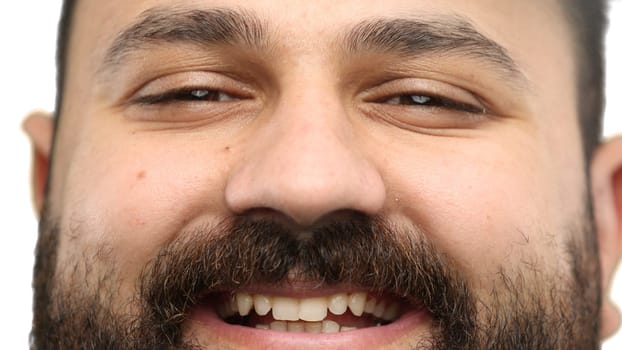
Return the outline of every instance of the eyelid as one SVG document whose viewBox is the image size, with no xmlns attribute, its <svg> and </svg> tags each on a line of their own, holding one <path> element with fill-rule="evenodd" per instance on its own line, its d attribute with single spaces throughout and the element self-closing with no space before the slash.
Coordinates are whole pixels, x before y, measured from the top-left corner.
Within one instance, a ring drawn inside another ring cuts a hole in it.
<svg viewBox="0 0 622 350">
<path fill-rule="evenodd" d="M 403 78 L 390 81 L 363 91 L 361 97 L 364 102 L 375 102 L 395 96 L 412 94 L 413 95 L 420 94 L 454 101 L 461 104 L 470 105 L 479 108 L 483 111 L 488 110 L 483 102 L 472 93 L 462 88 L 443 82 L 434 80 L 418 78 Z"/>
<path fill-rule="evenodd" d="M 183 88 L 163 92 L 162 94 L 139 96 L 132 100 L 133 103 L 148 105 L 153 105 L 173 103 L 178 102 L 196 103 L 211 102 L 225 102 L 238 100 L 237 95 L 223 91 L 220 89 L 216 89 L 201 87 L 181 87 Z M 196 99 L 187 99 L 196 91 L 208 91 L 211 93 L 216 93 L 221 96 L 225 96 L 225 101 L 217 101 Z"/>
<path fill-rule="evenodd" d="M 221 73 L 201 71 L 185 72 L 175 73 L 160 77 L 150 81 L 138 88 L 129 99 L 130 103 L 140 103 L 140 101 L 150 97 L 159 96 L 193 90 L 206 90 L 221 91 L 227 94 L 247 98 L 251 96 L 253 90 L 249 86 Z"/>
</svg>

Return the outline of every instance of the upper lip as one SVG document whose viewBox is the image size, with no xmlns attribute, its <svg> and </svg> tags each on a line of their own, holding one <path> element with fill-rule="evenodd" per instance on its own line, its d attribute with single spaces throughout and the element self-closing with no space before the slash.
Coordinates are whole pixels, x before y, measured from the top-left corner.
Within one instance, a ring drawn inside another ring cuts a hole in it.
<svg viewBox="0 0 622 350">
<path fill-rule="evenodd" d="M 384 293 L 375 293 L 364 287 L 352 284 L 326 285 L 318 282 L 308 281 L 299 281 L 293 282 L 289 281 L 280 284 L 272 285 L 256 284 L 239 288 L 231 292 L 242 292 L 252 294 L 264 294 L 274 296 L 279 296 L 297 298 L 319 297 L 339 293 L 351 293 L 359 291 L 365 291 L 371 294 L 386 294 Z"/>
</svg>

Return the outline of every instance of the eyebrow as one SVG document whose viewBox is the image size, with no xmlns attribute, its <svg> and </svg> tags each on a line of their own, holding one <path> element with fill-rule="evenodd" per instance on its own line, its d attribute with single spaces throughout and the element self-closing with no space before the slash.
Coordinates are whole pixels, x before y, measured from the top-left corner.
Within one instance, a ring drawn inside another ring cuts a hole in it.
<svg viewBox="0 0 622 350">
<path fill-rule="evenodd" d="M 338 46 L 352 54 L 367 52 L 385 52 L 407 56 L 442 55 L 458 55 L 472 58 L 487 65 L 514 80 L 526 85 L 527 79 L 505 48 L 476 29 L 468 19 L 458 15 L 444 15 L 431 18 L 381 18 L 364 21 L 355 25 L 338 39 Z M 268 49 L 273 42 L 269 33 L 267 25 L 251 12 L 238 9 L 189 9 L 169 7 L 155 7 L 142 13 L 137 22 L 121 32 L 107 51 L 100 71 L 105 71 L 121 64 L 126 57 L 151 45 L 188 43 L 200 45 L 240 45 L 260 51 Z"/>
<path fill-rule="evenodd" d="M 260 49 L 266 47 L 268 42 L 266 26 L 254 15 L 242 10 L 218 9 L 201 10 L 166 7 L 155 7 L 143 12 L 138 21 L 120 33 L 106 52 L 100 71 L 105 71 L 118 65 L 129 55 L 148 46 L 166 43 L 174 44 L 181 43 L 190 43 L 200 45 L 228 45 L 241 44 Z"/>
<path fill-rule="evenodd" d="M 447 15 L 429 19 L 409 19 L 405 18 L 369 20 L 356 25 L 345 37 L 342 41 L 348 52 L 355 54 L 361 52 L 375 51 L 396 53 L 406 56 L 416 56 L 433 55 L 438 56 L 456 54 L 463 57 L 469 57 L 499 71 L 504 75 L 526 84 L 528 80 L 505 48 L 476 29 L 474 25 L 464 17 L 456 15 Z"/>
</svg>

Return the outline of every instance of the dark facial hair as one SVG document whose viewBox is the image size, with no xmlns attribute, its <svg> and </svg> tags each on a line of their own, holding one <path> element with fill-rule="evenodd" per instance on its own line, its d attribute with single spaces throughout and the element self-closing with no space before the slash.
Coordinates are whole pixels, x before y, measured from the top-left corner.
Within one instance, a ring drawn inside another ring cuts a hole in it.
<svg viewBox="0 0 622 350">
<path fill-rule="evenodd" d="M 458 269 L 426 239 L 426 235 L 418 229 L 407 230 L 380 219 L 353 214 L 334 220 L 303 234 L 272 218 L 238 217 L 218 225 L 182 233 L 145 266 L 133 302 L 140 315 L 124 315 L 114 311 L 118 289 L 113 268 L 99 278 L 96 288 L 80 288 L 80 276 L 73 275 L 69 284 L 54 277 L 56 272 L 76 268 L 72 266 L 60 266 L 55 271 L 58 229 L 47 217 L 42 223 L 35 267 L 35 314 L 32 333 L 32 349 L 193 349 L 193 339 L 183 339 L 183 325 L 191 308 L 206 294 L 231 291 L 255 284 L 280 285 L 294 281 L 312 281 L 323 287 L 345 283 L 367 290 L 393 294 L 427 309 L 434 322 L 430 337 L 410 344 L 412 349 L 598 349 L 598 313 L 600 304 L 598 286 L 589 277 L 597 275 L 598 264 L 576 244 L 568 244 L 568 257 L 572 262 L 572 276 L 560 283 L 544 277 L 536 286 L 519 283 L 526 280 L 521 272 L 510 274 L 500 269 L 502 284 L 492 293 L 499 296 L 492 305 L 482 305 Z M 104 247 L 99 247 L 89 260 L 93 264 L 103 264 L 99 257 Z"/>
</svg>

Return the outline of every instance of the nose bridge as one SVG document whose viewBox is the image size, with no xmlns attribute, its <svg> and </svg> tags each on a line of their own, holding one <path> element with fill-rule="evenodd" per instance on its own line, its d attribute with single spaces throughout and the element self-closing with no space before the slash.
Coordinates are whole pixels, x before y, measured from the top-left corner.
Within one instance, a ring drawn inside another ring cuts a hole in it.
<svg viewBox="0 0 622 350">
<path fill-rule="evenodd" d="M 268 121 L 253 136 L 249 146 L 249 155 L 231 175 L 226 190 L 226 200 L 232 210 L 239 213 L 254 209 L 269 209 L 282 213 L 301 225 L 309 225 L 325 215 L 342 210 L 349 210 L 373 214 L 380 210 L 384 204 L 385 192 L 383 182 L 378 171 L 356 144 L 360 141 L 356 137 L 343 104 L 331 88 L 307 82 L 299 89 L 294 89 L 282 94 L 273 112 L 267 117 Z"/>
<path fill-rule="evenodd" d="M 273 164 L 282 167 L 286 175 L 294 175 L 301 180 L 299 186 L 326 186 L 338 179 L 339 172 L 346 169 L 340 169 L 343 162 L 353 162 L 361 156 L 357 155 L 354 146 L 356 142 L 352 134 L 343 106 L 332 98 L 323 96 L 328 95 L 310 91 L 291 97 L 285 97 L 276 110 L 273 119 L 277 137 L 273 141 L 271 149 L 267 150 L 271 160 L 282 164 Z"/>
</svg>

